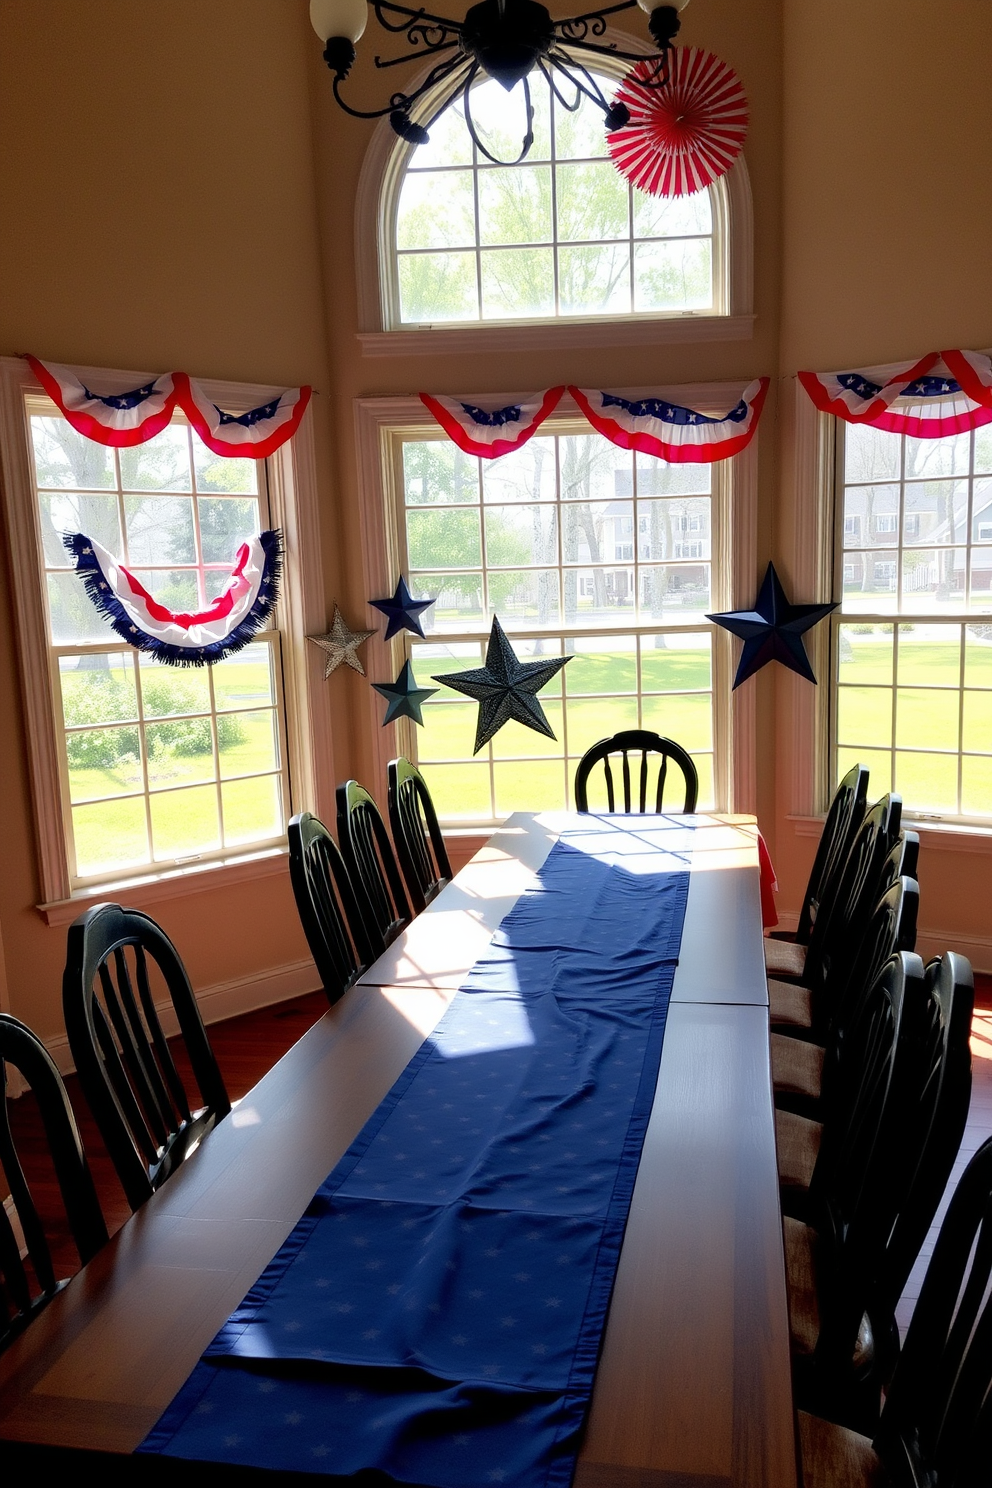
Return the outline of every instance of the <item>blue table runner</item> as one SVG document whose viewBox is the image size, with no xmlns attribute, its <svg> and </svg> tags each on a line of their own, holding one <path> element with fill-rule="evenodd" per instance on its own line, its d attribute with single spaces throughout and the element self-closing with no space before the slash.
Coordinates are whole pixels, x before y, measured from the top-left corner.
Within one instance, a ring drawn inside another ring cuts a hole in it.
<svg viewBox="0 0 992 1488">
<path fill-rule="evenodd" d="M 656 1080 L 687 895 L 691 828 L 657 819 L 633 831 L 629 820 L 587 818 L 562 832 L 537 878 L 503 922 L 439 1023 L 316 1195 L 301 1220 L 139 1450 L 172 1456 L 344 1476 L 374 1469 L 402 1482 L 456 1488 L 512 1481 L 514 1488 L 566 1488 L 571 1481 Z"/>
</svg>

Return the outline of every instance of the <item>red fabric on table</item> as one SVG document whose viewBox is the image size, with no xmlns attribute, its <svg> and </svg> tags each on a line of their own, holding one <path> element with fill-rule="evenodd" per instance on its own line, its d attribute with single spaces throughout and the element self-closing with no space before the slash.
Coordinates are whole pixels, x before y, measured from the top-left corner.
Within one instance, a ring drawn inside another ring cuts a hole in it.
<svg viewBox="0 0 992 1488">
<path fill-rule="evenodd" d="M 764 839 L 759 831 L 757 838 L 760 880 L 760 894 L 763 929 L 769 929 L 779 924 L 775 898 L 778 886 L 775 871 Z"/>
</svg>

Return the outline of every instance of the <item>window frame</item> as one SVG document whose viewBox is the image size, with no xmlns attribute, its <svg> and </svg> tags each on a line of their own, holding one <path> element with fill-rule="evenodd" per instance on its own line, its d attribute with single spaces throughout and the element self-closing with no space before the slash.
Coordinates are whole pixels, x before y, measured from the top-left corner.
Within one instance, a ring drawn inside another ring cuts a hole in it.
<svg viewBox="0 0 992 1488">
<path fill-rule="evenodd" d="M 529 321 L 483 321 L 451 325 L 403 325 L 399 318 L 399 294 L 395 252 L 396 216 L 400 191 L 411 147 L 397 137 L 385 118 L 376 125 L 364 158 L 356 199 L 355 240 L 359 320 L 358 338 L 365 356 L 415 355 L 446 352 L 544 349 L 563 350 L 570 347 L 748 340 L 753 333 L 753 214 L 750 185 L 743 152 L 730 171 L 711 186 L 716 310 L 656 312 L 620 316 L 560 317 Z M 602 41 L 630 50 L 638 46 L 638 37 L 609 27 Z M 631 65 L 619 59 L 596 57 L 596 70 L 622 78 Z M 432 100 L 428 94 L 421 104 L 426 118 Z M 412 82 L 418 83 L 427 77 L 426 67 Z"/>
<path fill-rule="evenodd" d="M 820 414 L 830 428 L 831 455 L 829 481 L 825 489 L 826 503 L 832 514 L 831 552 L 833 576 L 831 597 L 838 603 L 829 620 L 829 702 L 825 756 L 826 776 L 825 804 L 838 777 L 838 758 L 839 744 L 840 664 L 840 626 L 860 623 L 902 625 L 945 624 L 953 628 L 992 621 L 991 612 L 970 612 L 964 607 L 957 613 L 907 609 L 888 612 L 843 611 L 845 569 L 857 560 L 872 562 L 876 580 L 891 577 L 890 593 L 900 591 L 900 560 L 904 549 L 918 546 L 908 528 L 914 514 L 906 511 L 902 498 L 892 523 L 897 545 L 889 550 L 852 550 L 845 547 L 845 440 L 848 426 L 845 421 Z M 992 836 L 992 813 L 981 815 L 918 808 L 904 802 L 903 821 L 929 827 L 948 839 L 957 834 L 973 842 L 976 836 Z M 898 790 L 894 766 L 897 751 L 894 707 L 899 685 L 895 671 L 888 689 L 894 706 L 891 744 L 877 748 L 890 755 L 894 791 Z M 974 519 L 968 515 L 969 533 L 964 545 L 970 571 L 970 553 L 983 539 L 974 536 Z M 959 730 L 959 744 L 956 751 L 935 750 L 957 760 L 960 788 L 962 758 L 968 755 Z M 963 669 L 955 694 L 960 718 L 966 692 Z M 988 479 L 971 471 L 965 480 Z M 907 530 L 899 536 L 899 515 Z M 891 575 L 880 575 L 879 569 L 892 569 Z M 915 535 L 918 539 L 919 520 L 917 515 Z M 905 484 L 905 475 L 896 484 Z M 867 751 L 871 745 L 857 746 Z"/>
<path fill-rule="evenodd" d="M 184 866 L 148 867 L 133 876 L 108 873 L 102 880 L 73 889 L 63 811 L 61 727 L 48 684 L 36 686 L 36 679 L 49 676 L 49 646 L 44 596 L 40 582 L 40 543 L 28 400 L 46 394 L 23 358 L 0 358 L 0 448 L 2 495 L 8 539 L 42 899 L 37 908 L 49 924 L 67 923 L 79 912 L 80 902 L 106 894 L 113 885 L 156 886 L 161 897 L 192 890 L 198 875 L 234 882 L 282 868 L 286 846 L 234 849 L 222 857 Z M 305 640 L 306 632 L 325 628 L 326 605 L 320 558 L 316 472 L 311 410 L 307 411 L 295 437 L 266 461 L 270 522 L 283 530 L 287 554 L 278 614 L 282 701 L 284 706 L 289 800 L 292 810 L 316 802 L 326 810 L 334 799 L 334 767 L 329 747 L 330 713 L 319 658 Z M 276 396 L 281 388 L 213 380 L 200 381 L 207 396 L 232 412 L 247 411 Z M 126 391 L 150 379 L 149 372 L 83 367 L 76 369 L 85 380 L 109 391 Z"/>
<path fill-rule="evenodd" d="M 402 549 L 398 527 L 402 504 L 398 450 L 404 436 L 438 428 L 419 398 L 356 399 L 355 410 L 364 575 L 367 594 L 392 592 L 399 574 Z M 715 627 L 713 687 L 717 724 L 714 742 L 715 792 L 719 810 L 753 813 L 756 802 L 755 689 L 731 690 L 735 646 L 728 632 Z M 726 516 L 714 533 L 711 561 L 715 570 L 723 565 L 730 609 L 753 603 L 757 557 L 757 435 L 744 451 L 725 463 L 723 505 Z M 407 750 L 414 725 L 403 720 L 383 726 L 381 699 L 369 688 L 369 725 L 373 743 L 369 771 L 375 780 L 384 780 L 388 760 Z M 724 412 L 740 394 L 740 382 L 683 386 L 665 389 L 665 395 L 705 412 Z M 369 643 L 368 668 L 370 678 L 395 678 L 409 651 L 401 635 L 386 643 L 379 631 Z M 584 433 L 590 432 L 576 405 L 566 393 L 553 423 L 575 423 Z M 622 396 L 635 399 L 656 394 L 658 389 L 620 389 Z M 565 631 L 591 628 L 563 625 Z M 519 394 L 507 392 L 507 403 Z M 468 401 L 480 395 L 465 392 Z M 465 826 L 471 834 L 483 829 Z"/>
</svg>

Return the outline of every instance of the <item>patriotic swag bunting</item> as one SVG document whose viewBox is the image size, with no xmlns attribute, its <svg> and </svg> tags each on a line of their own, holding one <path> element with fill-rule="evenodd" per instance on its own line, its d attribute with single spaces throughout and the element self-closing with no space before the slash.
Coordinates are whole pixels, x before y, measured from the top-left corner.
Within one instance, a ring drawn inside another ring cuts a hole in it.
<svg viewBox="0 0 992 1488">
<path fill-rule="evenodd" d="M 817 408 L 849 423 L 860 424 L 920 439 L 934 439 L 965 432 L 992 422 L 992 359 L 986 354 L 958 350 L 930 353 L 915 361 L 830 373 L 799 372 L 799 380 Z"/>
<path fill-rule="evenodd" d="M 498 399 L 484 399 L 480 405 L 454 398 L 421 393 L 420 398 L 453 442 L 466 453 L 484 458 L 497 458 L 518 449 L 532 437 L 557 406 L 565 390 L 563 385 L 510 405 L 498 406 Z"/>
<path fill-rule="evenodd" d="M 224 457 L 264 459 L 288 441 L 299 426 L 313 391 L 307 386 L 284 391 L 269 402 L 242 414 L 230 414 L 218 408 L 193 379 L 183 372 L 165 374 L 124 393 L 105 395 L 86 386 L 73 369 L 27 356 L 27 360 L 41 384 L 73 428 L 84 437 L 106 446 L 121 448 L 137 446 L 151 440 L 168 425 L 177 406 L 185 414 L 201 439 L 214 453 Z"/>
<path fill-rule="evenodd" d="M 749 383 L 736 406 L 723 416 L 707 415 L 657 395 L 633 401 L 613 394 L 570 386 L 568 390 L 593 427 L 608 440 L 622 448 L 659 457 L 670 463 L 711 463 L 728 458 L 746 448 L 755 434 L 769 384 L 767 376 Z"/>
<path fill-rule="evenodd" d="M 76 558 L 76 571 L 83 580 L 90 599 L 120 637 L 130 645 L 173 665 L 194 666 L 210 665 L 247 645 L 266 621 L 277 602 L 282 563 L 282 539 L 279 530 L 269 530 L 242 543 L 225 590 L 205 609 L 195 614 L 175 612 L 155 600 L 135 576 L 96 541 L 81 533 L 66 534 L 63 540 L 69 553 Z"/>
</svg>

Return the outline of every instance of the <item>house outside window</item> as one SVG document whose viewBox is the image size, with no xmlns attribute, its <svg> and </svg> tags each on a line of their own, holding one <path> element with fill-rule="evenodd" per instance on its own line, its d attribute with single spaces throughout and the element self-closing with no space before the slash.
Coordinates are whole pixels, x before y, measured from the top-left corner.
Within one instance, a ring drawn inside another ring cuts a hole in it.
<svg viewBox="0 0 992 1488">
<path fill-rule="evenodd" d="M 841 605 L 831 620 L 836 685 L 832 729 L 835 780 L 859 760 L 870 768 L 873 796 L 892 788 L 902 795 L 906 812 L 986 824 L 992 817 L 992 548 L 983 547 L 992 537 L 992 438 L 988 427 L 938 440 L 920 440 L 846 423 L 838 429 L 838 547 Z M 871 533 L 874 547 L 864 543 L 859 533 Z"/>
</svg>

